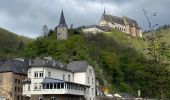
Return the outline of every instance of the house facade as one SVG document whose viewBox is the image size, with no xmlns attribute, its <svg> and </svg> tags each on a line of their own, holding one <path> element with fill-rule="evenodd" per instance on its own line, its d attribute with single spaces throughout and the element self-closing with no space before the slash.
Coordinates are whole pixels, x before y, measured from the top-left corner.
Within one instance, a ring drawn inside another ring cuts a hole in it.
<svg viewBox="0 0 170 100">
<path fill-rule="evenodd" d="M 121 17 L 119 17 L 111 15 L 105 13 L 105 10 L 104 13 L 103 13 L 101 18 L 99 22 L 99 26 L 105 26 L 117 29 L 125 33 L 135 37 L 142 37 L 142 31 L 137 22 L 134 20 L 125 16 Z"/>
<path fill-rule="evenodd" d="M 27 72 L 27 67 L 26 63 L 22 61 L 12 60 L 8 60 L 1 62 L 0 69 L 0 98 L 3 100 L 25 100 L 24 96 L 22 96 L 22 90 L 23 92 L 22 85 L 22 80 L 25 80 Z"/>
<path fill-rule="evenodd" d="M 65 65 L 54 60 L 44 59 L 37 59 L 30 61 L 30 62 L 28 70 L 28 77 L 27 79 L 23 81 L 23 95 L 28 97 L 29 99 L 30 100 L 95 100 L 95 75 L 93 69 L 88 63 L 84 61 L 80 61 L 70 62 L 69 64 Z"/>
</svg>

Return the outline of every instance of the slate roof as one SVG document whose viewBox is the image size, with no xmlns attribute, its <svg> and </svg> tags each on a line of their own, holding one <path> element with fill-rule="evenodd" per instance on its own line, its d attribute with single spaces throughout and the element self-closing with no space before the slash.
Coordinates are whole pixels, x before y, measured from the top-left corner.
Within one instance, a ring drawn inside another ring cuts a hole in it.
<svg viewBox="0 0 170 100">
<path fill-rule="evenodd" d="M 85 61 L 73 61 L 66 65 L 63 64 L 55 60 L 51 60 L 42 58 L 36 58 L 38 59 L 30 60 L 29 67 L 48 67 L 58 69 L 64 70 L 72 72 L 86 72 L 87 69 L 89 64 Z"/>
<path fill-rule="evenodd" d="M 50 78 L 46 78 L 44 79 L 43 79 L 42 83 L 65 83 L 67 81 L 56 79 Z"/>
<path fill-rule="evenodd" d="M 73 82 L 62 80 L 51 78 L 45 77 L 45 80 L 44 78 L 42 82 L 43 84 L 46 83 L 69 83 L 81 86 L 89 87 L 91 86 L 86 85 Z"/>
<path fill-rule="evenodd" d="M 112 24 L 117 23 L 123 25 L 125 25 L 124 18 L 127 22 L 127 24 L 129 24 L 131 26 L 135 26 L 136 28 L 140 28 L 139 27 L 136 21 L 132 19 L 125 16 L 121 17 L 113 16 L 114 15 L 103 14 L 102 17 L 102 19 L 112 23 Z"/>
<path fill-rule="evenodd" d="M 0 60 L 0 67 L 5 61 L 4 60 Z"/>
<path fill-rule="evenodd" d="M 52 60 L 48 59 L 38 58 L 39 59 L 30 60 L 29 67 L 48 67 L 58 69 L 70 71 L 68 67 L 65 65 L 57 61 L 50 59 Z"/>
<path fill-rule="evenodd" d="M 65 19 L 64 15 L 63 10 L 62 10 L 60 18 L 60 21 L 58 27 L 67 27 L 65 20 Z"/>
<path fill-rule="evenodd" d="M 24 62 L 23 61 L 11 60 L 7 60 L 0 66 L 0 70 L 1 74 L 3 72 L 11 72 L 21 74 L 27 74 L 27 69 L 28 65 Z"/>
<path fill-rule="evenodd" d="M 103 13 L 102 19 L 103 19 L 109 22 L 113 23 L 117 23 L 123 25 L 125 25 L 123 18 L 115 16 L 104 14 Z"/>
<path fill-rule="evenodd" d="M 136 21 L 132 19 L 125 16 L 124 17 L 130 26 L 136 26 L 136 28 L 140 28 L 139 27 Z"/>
<path fill-rule="evenodd" d="M 73 61 L 68 64 L 69 69 L 73 72 L 86 72 L 86 71 L 88 67 L 88 63 L 85 61 Z"/>
</svg>

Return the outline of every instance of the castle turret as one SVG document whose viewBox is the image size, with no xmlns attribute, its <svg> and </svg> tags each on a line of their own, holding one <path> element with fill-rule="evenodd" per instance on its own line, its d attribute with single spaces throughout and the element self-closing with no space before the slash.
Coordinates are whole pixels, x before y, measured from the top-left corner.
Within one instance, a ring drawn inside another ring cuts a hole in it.
<svg viewBox="0 0 170 100">
<path fill-rule="evenodd" d="M 57 27 L 57 39 L 62 40 L 64 40 L 68 38 L 67 25 L 66 24 L 64 14 L 62 9 L 61 13 L 59 25 Z"/>
</svg>

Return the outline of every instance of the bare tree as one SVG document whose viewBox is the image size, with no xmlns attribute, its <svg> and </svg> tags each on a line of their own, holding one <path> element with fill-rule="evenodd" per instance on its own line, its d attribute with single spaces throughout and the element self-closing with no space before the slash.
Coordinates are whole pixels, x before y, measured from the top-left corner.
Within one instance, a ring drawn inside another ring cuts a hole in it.
<svg viewBox="0 0 170 100">
<path fill-rule="evenodd" d="M 48 25 L 43 25 L 42 30 L 42 36 L 48 36 L 49 32 L 49 30 L 47 26 Z"/>
<path fill-rule="evenodd" d="M 148 76 L 150 80 L 149 80 L 150 82 L 148 83 L 152 84 L 151 88 L 156 91 L 157 96 L 158 100 L 165 100 L 165 91 L 167 91 L 166 87 L 168 84 L 168 78 L 170 78 L 170 73 L 168 69 L 169 64 L 168 63 L 166 59 L 166 54 L 168 50 L 168 47 L 166 43 L 161 40 L 162 36 L 160 33 L 160 31 L 155 31 L 158 26 L 158 24 L 152 25 L 151 21 L 150 20 L 152 17 L 157 16 L 157 12 L 156 12 L 150 17 L 148 16 L 148 12 L 145 10 L 143 10 L 148 23 L 148 27 L 150 32 L 150 34 L 147 38 L 148 45 L 147 52 L 148 58 L 147 65 L 148 63 L 147 71 L 149 72 L 150 76 Z"/>
</svg>

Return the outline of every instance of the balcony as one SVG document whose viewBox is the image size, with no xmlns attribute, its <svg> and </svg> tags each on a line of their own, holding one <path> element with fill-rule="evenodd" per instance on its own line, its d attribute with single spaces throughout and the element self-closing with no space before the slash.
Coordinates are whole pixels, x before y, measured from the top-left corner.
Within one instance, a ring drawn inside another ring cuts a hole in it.
<svg viewBox="0 0 170 100">
<path fill-rule="evenodd" d="M 44 89 L 43 91 L 42 89 L 42 94 L 65 94 L 78 95 L 83 95 L 81 96 L 85 95 L 85 91 L 76 90 L 72 89 Z"/>
<path fill-rule="evenodd" d="M 86 93 L 86 89 L 90 87 L 85 85 L 75 83 L 62 80 L 47 78 L 46 78 L 42 81 L 41 85 L 42 83 L 42 89 L 37 89 L 37 88 L 31 91 L 24 91 L 23 95 L 24 93 L 24 95 L 33 94 L 35 95 L 38 94 L 46 95 L 51 94 L 58 94 L 73 95 L 79 95 L 84 96 Z"/>
</svg>

